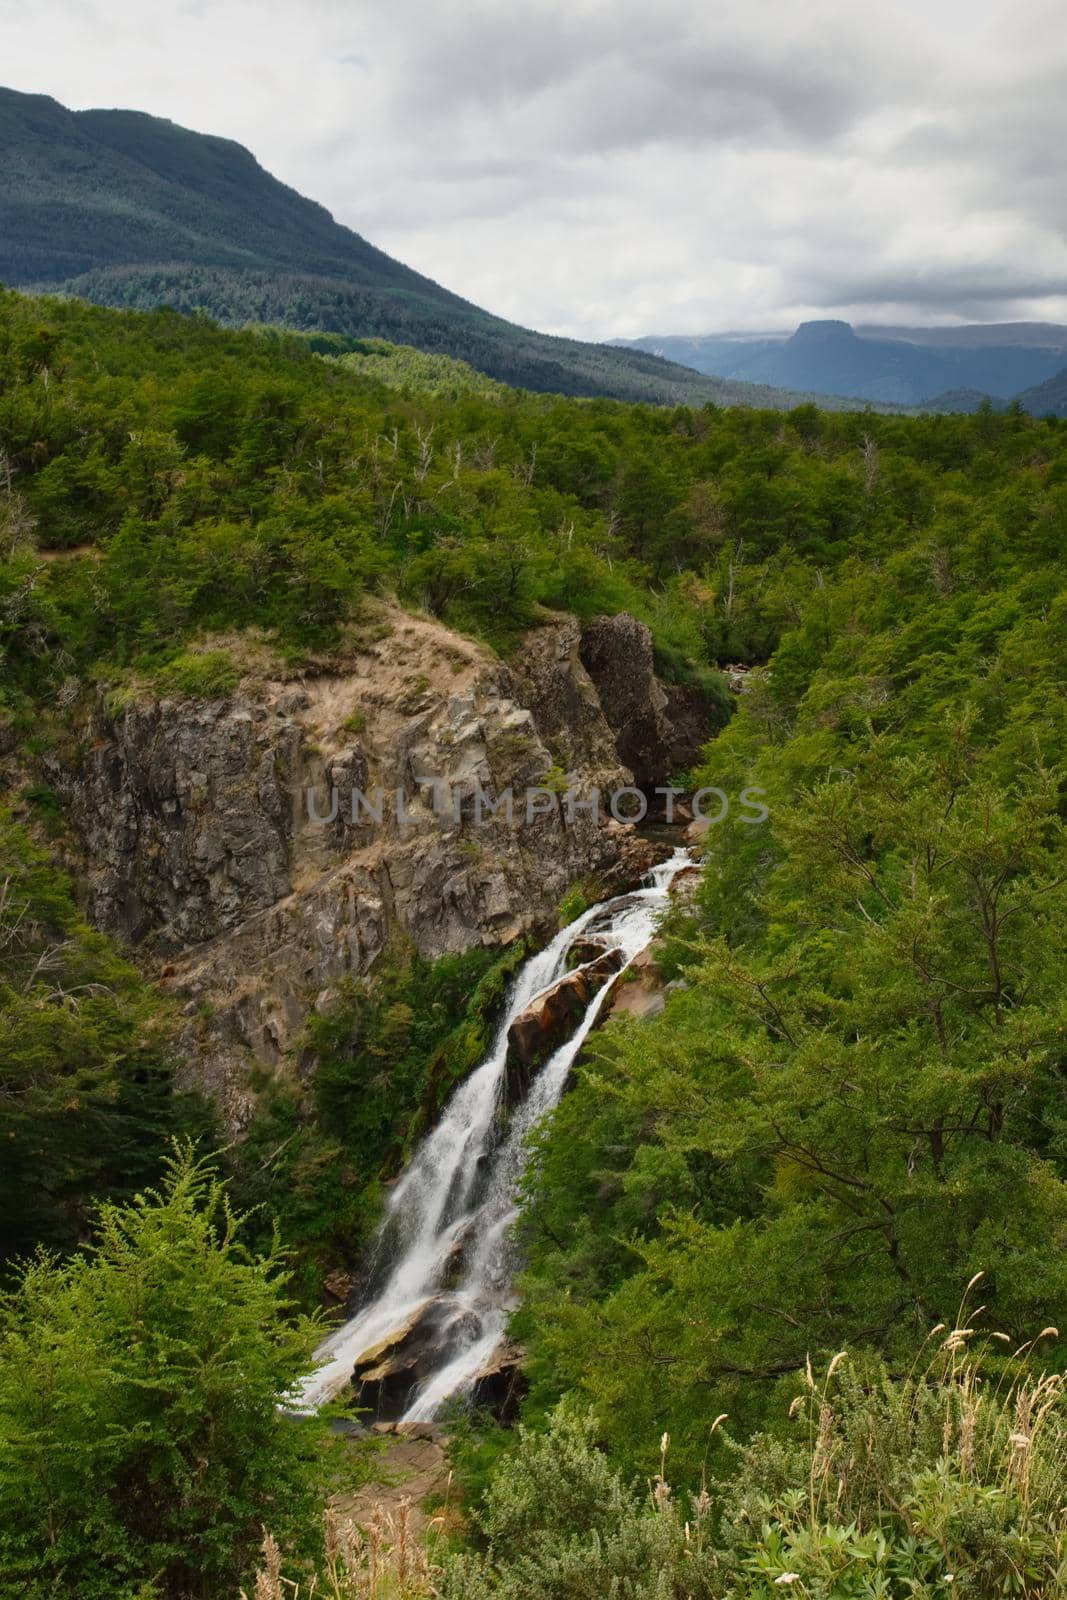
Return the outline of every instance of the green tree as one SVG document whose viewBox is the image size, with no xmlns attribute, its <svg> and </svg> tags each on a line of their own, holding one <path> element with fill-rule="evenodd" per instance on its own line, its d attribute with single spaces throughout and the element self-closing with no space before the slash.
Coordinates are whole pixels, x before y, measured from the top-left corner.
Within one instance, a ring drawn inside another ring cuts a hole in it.
<svg viewBox="0 0 1067 1600">
<path fill-rule="evenodd" d="M 234 1591 L 268 1522 L 306 1548 L 321 1482 L 324 1424 L 282 1413 L 278 1404 L 306 1367 L 319 1330 L 310 1319 L 289 1317 L 285 1268 L 276 1251 L 251 1257 L 239 1243 L 241 1218 L 232 1213 L 223 1189 L 186 1147 L 173 1158 L 161 1191 L 147 1191 L 127 1207 L 103 1206 L 91 1249 L 62 1261 L 42 1253 L 25 1266 L 17 1286 L 0 1301 L 0 1573 L 4 1593 L 40 1596 L 214 1597 Z"/>
<path fill-rule="evenodd" d="M 156 1180 L 172 1134 L 209 1130 L 208 1108 L 195 1097 L 176 1093 L 167 1014 L 157 994 L 103 936 L 88 929 L 77 915 L 68 881 L 6 812 L 0 810 L 0 1189 L 0 1263 L 31 1251 L 37 1243 L 68 1250 L 84 1233 L 88 1203 L 106 1196 L 130 1195 L 138 1185 Z"/>
<path fill-rule="evenodd" d="M 703 1452 L 702 1421 L 713 1404 L 748 1422 L 760 1420 L 781 1376 L 842 1341 L 902 1354 L 936 1321 L 951 1316 L 958 1282 L 983 1268 L 989 1318 L 1018 1344 L 1041 1319 L 1059 1321 L 1067 1309 L 1067 1189 L 1062 1170 L 1065 960 L 1057 933 L 1066 913 L 1057 784 L 1040 771 L 1013 793 L 970 774 L 975 757 L 962 740 L 939 764 L 875 746 L 850 775 L 827 779 L 774 822 L 782 858 L 761 898 L 762 934 L 746 951 L 720 938 L 703 943 L 664 1022 L 607 1036 L 596 1048 L 597 1061 L 549 1134 L 527 1224 L 535 1255 L 522 1331 L 533 1334 L 531 1370 L 542 1394 L 574 1384 L 595 1402 L 611 1438 L 637 1454 L 667 1424 L 694 1467 Z"/>
</svg>

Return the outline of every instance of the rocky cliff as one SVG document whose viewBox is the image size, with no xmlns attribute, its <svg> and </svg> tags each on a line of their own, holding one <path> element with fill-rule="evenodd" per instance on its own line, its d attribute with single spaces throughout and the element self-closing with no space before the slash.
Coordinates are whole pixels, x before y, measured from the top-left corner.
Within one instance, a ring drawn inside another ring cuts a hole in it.
<svg viewBox="0 0 1067 1600">
<path fill-rule="evenodd" d="M 85 852 L 90 916 L 98 925 L 139 947 L 184 1005 L 186 1076 L 213 1095 L 232 1131 L 239 1130 L 251 1109 L 253 1068 L 283 1071 L 308 1012 L 342 977 L 366 971 L 391 937 L 404 937 L 427 959 L 482 943 L 498 946 L 550 922 L 569 883 L 590 873 L 622 883 L 634 865 L 626 830 L 581 811 L 525 817 L 526 789 L 565 780 L 585 794 L 629 784 L 640 759 L 640 783 L 666 778 L 673 736 L 665 696 L 654 680 L 648 631 L 630 618 L 600 619 L 585 629 L 566 617 L 533 631 L 511 664 L 428 620 L 384 607 L 373 629 L 322 672 L 291 676 L 267 662 L 250 669 L 233 695 L 207 701 L 137 694 L 118 712 L 101 703 L 84 733 L 80 762 L 49 761 L 49 778 L 64 798 Z M 510 787 L 516 797 L 513 822 L 473 802 L 475 787 L 495 801 Z M 607 688 L 618 673 L 628 677 L 625 701 Z"/>
</svg>

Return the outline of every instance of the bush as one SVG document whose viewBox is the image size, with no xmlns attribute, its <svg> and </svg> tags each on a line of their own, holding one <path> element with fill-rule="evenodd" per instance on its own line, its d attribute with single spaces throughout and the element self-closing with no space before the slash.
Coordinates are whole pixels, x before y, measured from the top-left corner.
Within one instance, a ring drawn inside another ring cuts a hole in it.
<svg viewBox="0 0 1067 1600">
<path fill-rule="evenodd" d="M 203 653 L 185 652 L 175 657 L 155 674 L 155 683 L 160 693 L 189 698 L 221 698 L 230 694 L 236 687 L 240 677 L 239 668 L 225 651 L 208 651 Z"/>
<path fill-rule="evenodd" d="M 1063 1379 L 1039 1372 L 1027 1345 L 1016 1363 L 997 1356 L 993 1342 L 978 1358 L 967 1355 L 969 1330 L 954 1329 L 928 1366 L 900 1379 L 874 1359 L 857 1368 L 841 1353 L 818 1385 L 809 1366 L 804 1390 L 791 1407 L 787 1435 L 764 1434 L 733 1450 L 739 1465 L 724 1486 L 677 1498 L 666 1478 L 669 1438 L 662 1436 L 660 1469 L 645 1495 L 628 1486 L 597 1447 L 595 1418 L 564 1402 L 553 1413 L 543 1434 L 520 1428 L 517 1446 L 495 1473 L 480 1519 L 485 1551 L 458 1555 L 447 1565 L 441 1590 L 447 1600 L 602 1600 L 770 1600 L 785 1590 L 810 1600 L 874 1600 L 878 1597 L 953 1596 L 979 1600 L 1010 1594 L 1028 1600 L 1063 1592 L 1067 1574 L 1067 1513 L 1061 1496 L 1067 1452 Z"/>
<path fill-rule="evenodd" d="M 1033 1361 L 1012 1364 L 985 1351 L 980 1359 L 967 1355 L 969 1330 L 953 1330 L 928 1366 L 899 1380 L 879 1360 L 853 1364 L 836 1356 L 821 1387 L 809 1371 L 804 1394 L 794 1402 L 795 1441 L 758 1435 L 741 1453 L 742 1466 L 722 1499 L 723 1538 L 730 1566 L 744 1574 L 745 1595 L 771 1597 L 796 1573 L 796 1592 L 820 1600 L 860 1600 L 878 1594 L 944 1596 L 948 1583 L 958 1600 L 1010 1595 L 1033 1597 L 1062 1593 L 1067 1574 L 1067 1514 L 1061 1494 L 1067 1457 L 1063 1378 L 1040 1373 Z"/>
<path fill-rule="evenodd" d="M 210 1597 L 235 1589 L 269 1520 L 306 1548 L 314 1530 L 324 1424 L 283 1415 L 278 1403 L 307 1368 L 320 1330 L 310 1319 L 289 1320 L 285 1270 L 276 1250 L 253 1257 L 239 1244 L 239 1224 L 221 1187 L 185 1149 L 172 1160 L 163 1189 L 100 1211 L 94 1247 L 63 1262 L 42 1253 L 26 1265 L 15 1288 L 0 1304 L 0 1590 L 37 1600 L 68 1594 L 83 1600 Z"/>
</svg>

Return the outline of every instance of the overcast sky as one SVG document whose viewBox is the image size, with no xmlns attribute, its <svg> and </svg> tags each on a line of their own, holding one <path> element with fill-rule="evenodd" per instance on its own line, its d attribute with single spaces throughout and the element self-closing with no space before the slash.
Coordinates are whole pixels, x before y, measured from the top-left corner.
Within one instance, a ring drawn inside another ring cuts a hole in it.
<svg viewBox="0 0 1067 1600">
<path fill-rule="evenodd" d="M 862 8 L 852 0 L 172 0 L 0 0 L 0 83 L 52 95 L 71 107 L 128 106 L 241 141 L 269 169 L 384 249 L 479 304 L 532 327 L 592 337 L 791 326 L 803 317 L 838 314 L 854 321 L 1067 320 L 1067 35 L 1064 0 L 896 0 Z"/>
</svg>

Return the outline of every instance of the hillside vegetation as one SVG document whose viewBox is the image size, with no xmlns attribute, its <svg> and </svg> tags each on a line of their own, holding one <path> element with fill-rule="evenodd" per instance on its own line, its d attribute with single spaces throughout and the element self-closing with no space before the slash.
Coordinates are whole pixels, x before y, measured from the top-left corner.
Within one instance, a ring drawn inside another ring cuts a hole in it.
<svg viewBox="0 0 1067 1600">
<path fill-rule="evenodd" d="M 712 401 L 786 407 L 805 397 L 766 387 L 715 380 L 643 352 L 539 334 L 489 314 L 386 255 L 265 171 L 247 150 L 227 139 L 202 135 L 146 114 L 119 110 L 69 111 L 51 98 L 0 89 L 0 280 L 22 287 L 49 287 L 107 305 L 149 310 L 166 303 L 184 312 L 200 311 L 228 324 L 273 323 L 305 331 L 332 331 L 360 339 L 381 338 L 464 360 L 496 379 L 540 391 L 661 403 Z"/>
<path fill-rule="evenodd" d="M 431 1055 L 462 1072 L 482 1026 L 487 964 L 467 958 L 438 973 L 405 963 L 350 997 L 339 1031 L 319 1028 L 316 1126 L 296 1129 L 291 1105 L 269 1105 L 236 1192 L 265 1211 L 239 1223 L 187 1160 L 159 1187 L 162 1147 L 200 1114 L 174 1100 L 159 1000 L 117 954 L 79 923 L 70 892 L 37 845 L 64 821 L 35 768 L 98 693 L 156 681 L 169 693 L 224 694 L 237 678 L 242 630 L 292 664 L 329 661 L 371 595 L 390 592 L 507 652 L 551 609 L 635 612 L 652 626 L 661 673 L 684 681 L 737 661 L 758 669 L 693 780 L 766 789 L 769 821 L 715 827 L 696 901 L 674 913 L 661 962 L 673 985 L 660 1020 L 611 1023 L 594 1037 L 572 1090 L 540 1137 L 521 1222 L 527 1265 L 515 1330 L 527 1349 L 526 1437 L 464 1425 L 468 1550 L 446 1577 L 450 1596 L 735 1596 L 1043 1596 L 1064 1592 L 1062 1404 L 1058 1382 L 1067 1299 L 1064 785 L 1067 768 L 1067 429 L 1020 413 L 911 417 L 628 405 L 465 386 L 400 351 L 321 355 L 295 335 L 227 331 L 165 310 L 141 316 L 6 292 L 0 305 L 0 740 L 12 786 L 3 838 L 0 990 L 8 1050 L 1 1138 L 15 1152 L 12 1253 L 44 1240 L 61 1254 L 25 1271 L 10 1263 L 0 1381 L 2 1573 L 13 1593 L 217 1598 L 247 1584 L 263 1525 L 283 1538 L 302 1583 L 317 1540 L 309 1483 L 326 1493 L 317 1432 L 295 1437 L 272 1408 L 315 1336 L 293 1313 L 269 1232 L 272 1209 L 305 1261 L 330 1231 L 338 1145 L 360 1181 L 336 1200 L 355 1233 L 369 1227 L 377 1181 L 395 1167 L 409 1119 L 382 1088 L 381 1061 L 393 1061 L 409 1107 L 420 1105 Z M 262 1164 L 294 1132 L 295 1164 L 273 1191 Z M 79 1253 L 94 1201 L 109 1195 L 92 1254 Z M 175 1272 L 159 1272 L 161 1237 L 174 1245 Z"/>
</svg>

